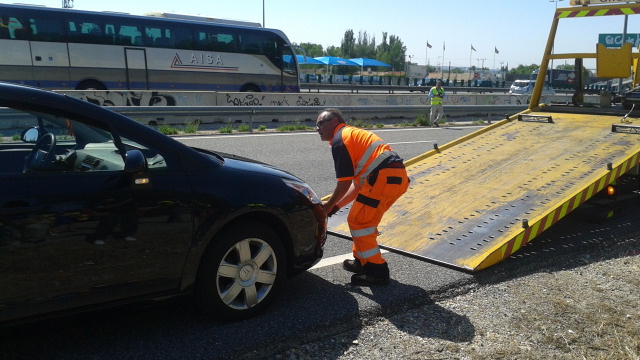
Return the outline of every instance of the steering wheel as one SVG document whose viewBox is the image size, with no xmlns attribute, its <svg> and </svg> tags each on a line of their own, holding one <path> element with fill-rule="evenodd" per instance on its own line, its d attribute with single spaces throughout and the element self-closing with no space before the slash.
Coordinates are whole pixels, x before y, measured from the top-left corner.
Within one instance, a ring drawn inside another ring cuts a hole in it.
<svg viewBox="0 0 640 360">
<path fill-rule="evenodd" d="M 36 143 L 32 151 L 28 156 L 25 165 L 24 172 L 33 171 L 45 170 L 49 165 L 53 164 L 55 154 L 53 151 L 56 144 L 56 137 L 51 133 L 47 133 L 40 138 Z"/>
</svg>

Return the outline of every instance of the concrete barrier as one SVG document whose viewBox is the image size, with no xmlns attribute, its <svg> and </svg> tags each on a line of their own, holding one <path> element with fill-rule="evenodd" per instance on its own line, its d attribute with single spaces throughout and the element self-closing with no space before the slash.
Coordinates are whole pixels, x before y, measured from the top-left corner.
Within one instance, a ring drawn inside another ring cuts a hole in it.
<svg viewBox="0 0 640 360">
<path fill-rule="evenodd" d="M 364 93 L 357 94 L 336 92 L 326 93 L 272 93 L 250 92 L 226 93 L 220 92 L 176 91 L 109 91 L 88 90 L 84 91 L 59 91 L 68 95 L 103 106 L 145 106 L 161 107 L 165 106 L 192 107 L 218 106 L 225 107 L 335 107 L 358 106 L 429 106 L 430 102 L 427 94 L 386 94 Z M 470 106 L 485 105 L 528 105 L 531 96 L 525 95 L 462 93 L 448 94 L 445 100 L 445 106 L 456 105 Z M 571 95 L 546 95 L 541 98 L 542 103 L 563 102 L 571 102 Z M 257 122 L 290 121 L 290 119 L 277 119 L 267 116 L 258 116 L 252 120 Z M 197 120 L 205 122 L 214 122 L 243 121 L 242 119 L 198 118 Z M 154 122 L 166 122 L 175 123 L 170 118 L 147 119 Z M 596 102 L 600 99 L 596 96 L 593 101 Z M 184 118 L 179 122 L 185 122 Z"/>
<path fill-rule="evenodd" d="M 135 91 L 87 90 L 85 91 L 59 91 L 74 97 L 79 98 L 103 106 L 325 106 L 329 107 L 350 106 L 429 105 L 428 94 L 380 94 L 364 93 L 356 94 L 335 92 L 331 93 L 277 93 L 243 92 L 233 93 L 186 91 Z M 456 105 L 503 105 L 528 104 L 531 95 L 459 93 L 447 95 L 445 104 Z M 547 103 L 571 101 L 571 95 L 544 95 L 540 101 Z"/>
</svg>

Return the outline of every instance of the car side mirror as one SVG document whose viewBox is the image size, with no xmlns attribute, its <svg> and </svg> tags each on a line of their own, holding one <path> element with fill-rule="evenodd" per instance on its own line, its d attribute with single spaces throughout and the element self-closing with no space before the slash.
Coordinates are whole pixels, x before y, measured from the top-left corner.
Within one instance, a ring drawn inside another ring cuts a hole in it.
<svg viewBox="0 0 640 360">
<path fill-rule="evenodd" d="M 130 150 L 126 152 L 124 172 L 129 173 L 140 173 L 148 171 L 148 164 L 146 159 L 143 154 L 140 150 Z"/>
<path fill-rule="evenodd" d="M 25 130 L 21 133 L 21 137 L 22 141 L 29 143 L 36 143 L 39 137 L 39 132 L 37 128 L 33 127 Z"/>
</svg>

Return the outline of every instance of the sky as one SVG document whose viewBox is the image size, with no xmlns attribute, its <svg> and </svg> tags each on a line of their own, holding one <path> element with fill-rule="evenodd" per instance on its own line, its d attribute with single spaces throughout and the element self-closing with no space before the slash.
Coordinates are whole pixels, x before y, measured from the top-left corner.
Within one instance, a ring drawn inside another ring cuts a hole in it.
<svg viewBox="0 0 640 360">
<path fill-rule="evenodd" d="M 339 46 L 347 30 L 353 30 L 355 35 L 366 32 L 369 39 L 375 38 L 376 44 L 382 42 L 382 32 L 399 37 L 406 47 L 411 63 L 465 67 L 474 65 L 500 69 L 501 64 L 514 68 L 520 65 L 540 64 L 547 40 L 555 8 L 568 7 L 570 0 L 448 0 L 444 1 L 420 0 L 383 1 L 379 0 L 228 0 L 224 1 L 112 0 L 103 1 L 89 0 L 74 0 L 74 9 L 84 10 L 122 12 L 138 15 L 154 11 L 170 12 L 264 23 L 269 28 L 276 28 L 285 32 L 291 42 L 321 44 L 325 49 L 329 46 Z M 566 48 L 567 52 L 594 52 L 599 33 L 622 33 L 625 19 L 621 16 L 599 17 L 597 24 L 587 24 L 577 19 L 561 21 L 558 33 L 562 40 L 556 40 L 555 49 Z M 24 3 L 60 8 L 62 0 L 23 0 Z M 626 33 L 640 33 L 640 18 L 631 16 Z"/>
</svg>

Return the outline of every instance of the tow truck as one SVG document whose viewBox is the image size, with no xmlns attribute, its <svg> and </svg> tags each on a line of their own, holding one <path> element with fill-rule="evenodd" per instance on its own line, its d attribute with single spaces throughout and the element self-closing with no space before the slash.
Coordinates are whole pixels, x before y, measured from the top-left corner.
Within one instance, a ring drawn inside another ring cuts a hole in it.
<svg viewBox="0 0 640 360">
<path fill-rule="evenodd" d="M 590 53 L 559 53 L 554 43 L 559 21 L 583 21 L 599 17 L 640 15 L 640 3 L 593 5 L 605 0 L 572 0 L 570 7 L 556 8 L 538 77 L 545 78 L 551 60 L 574 61 L 576 72 L 576 90 L 571 102 L 564 104 L 540 104 L 543 81 L 536 82 L 528 109 L 444 145 L 435 145 L 433 149 L 405 162 L 411 181 L 410 189 L 388 211 L 380 224 L 378 241 L 381 247 L 390 251 L 470 272 L 476 272 L 498 263 L 515 253 L 570 213 L 602 196 L 611 195 L 622 177 L 638 174 L 640 159 L 640 127 L 639 112 L 605 101 L 595 104 L 584 102 L 582 74 L 584 59 L 595 59 L 598 77 L 616 79 L 633 77 L 634 84 L 640 83 L 638 73 L 638 55 L 628 43 L 619 48 L 609 49 L 595 41 Z M 329 233 L 350 240 L 346 219 L 350 207 L 346 207 L 329 219 Z"/>
</svg>

